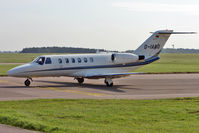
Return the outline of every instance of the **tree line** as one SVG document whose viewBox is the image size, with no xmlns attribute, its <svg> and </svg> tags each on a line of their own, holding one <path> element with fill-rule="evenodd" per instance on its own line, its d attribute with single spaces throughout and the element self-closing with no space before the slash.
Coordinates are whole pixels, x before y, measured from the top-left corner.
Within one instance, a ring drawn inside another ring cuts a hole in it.
<svg viewBox="0 0 199 133">
<path fill-rule="evenodd" d="M 97 49 L 83 48 L 67 47 L 34 47 L 30 48 L 24 48 L 23 50 L 19 51 L 0 51 L 0 53 L 96 53 L 97 51 L 102 52 L 119 52 L 117 51 L 108 51 L 104 49 Z M 187 49 L 179 48 L 175 49 L 171 48 L 166 48 L 162 50 L 161 53 L 199 53 L 199 49 Z M 128 50 L 124 51 L 121 52 L 126 52 L 131 53 L 135 50 Z"/>
<path fill-rule="evenodd" d="M 35 47 L 31 48 L 25 48 L 19 53 L 96 53 L 97 50 L 101 51 L 99 52 L 103 51 L 102 52 L 106 50 L 102 49 L 96 49 L 82 48 L 66 47 Z"/>
</svg>

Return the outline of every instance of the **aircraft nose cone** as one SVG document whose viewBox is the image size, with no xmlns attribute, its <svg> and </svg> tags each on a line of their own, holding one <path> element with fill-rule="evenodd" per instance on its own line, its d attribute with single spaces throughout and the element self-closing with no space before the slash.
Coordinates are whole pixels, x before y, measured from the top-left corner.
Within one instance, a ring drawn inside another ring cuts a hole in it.
<svg viewBox="0 0 199 133">
<path fill-rule="evenodd" d="M 7 74 L 9 76 L 16 76 L 16 71 L 13 69 L 12 69 L 8 71 Z"/>
<path fill-rule="evenodd" d="M 23 64 L 25 65 L 18 66 L 9 70 L 7 73 L 8 76 L 18 77 L 22 77 L 25 76 L 26 78 L 27 74 L 25 71 L 32 65 L 28 64 Z"/>
</svg>

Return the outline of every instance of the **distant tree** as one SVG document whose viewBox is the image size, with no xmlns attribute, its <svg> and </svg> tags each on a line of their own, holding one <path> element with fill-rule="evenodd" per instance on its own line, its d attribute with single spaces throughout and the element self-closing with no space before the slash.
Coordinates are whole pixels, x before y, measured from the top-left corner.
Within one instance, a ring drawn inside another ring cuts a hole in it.
<svg viewBox="0 0 199 133">
<path fill-rule="evenodd" d="M 162 52 L 163 53 L 199 53 L 199 49 L 186 49 L 180 48 L 176 49 L 170 48 L 165 48 L 167 49 L 163 49 Z"/>
</svg>

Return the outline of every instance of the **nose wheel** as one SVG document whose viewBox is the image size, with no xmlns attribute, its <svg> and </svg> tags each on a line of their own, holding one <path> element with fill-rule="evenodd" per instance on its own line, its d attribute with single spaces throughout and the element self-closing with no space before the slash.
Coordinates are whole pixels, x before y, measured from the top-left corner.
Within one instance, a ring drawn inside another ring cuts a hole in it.
<svg viewBox="0 0 199 133">
<path fill-rule="evenodd" d="M 105 78 L 105 81 L 104 81 L 107 87 L 112 87 L 113 86 L 113 82 L 111 78 Z"/>
<path fill-rule="evenodd" d="M 84 78 L 76 78 L 76 79 L 80 85 L 81 84 L 84 82 Z"/>
<path fill-rule="evenodd" d="M 26 85 L 24 86 L 30 86 L 32 79 L 31 78 L 26 80 L 25 80 L 24 84 Z M 31 81 L 30 82 L 30 80 L 31 80 Z"/>
</svg>

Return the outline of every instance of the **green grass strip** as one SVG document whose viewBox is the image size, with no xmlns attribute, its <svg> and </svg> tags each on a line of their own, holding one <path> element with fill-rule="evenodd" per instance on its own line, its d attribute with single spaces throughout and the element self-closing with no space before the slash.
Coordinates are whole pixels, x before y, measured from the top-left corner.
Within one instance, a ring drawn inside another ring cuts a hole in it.
<svg viewBox="0 0 199 133">
<path fill-rule="evenodd" d="M 199 54 L 160 54 L 160 59 L 152 64 L 146 65 L 136 70 L 138 72 L 155 73 L 180 73 L 195 72 L 199 73 Z"/>
<path fill-rule="evenodd" d="M 61 99 L 39 100 L 17 101 L 0 101 L 0 123 L 11 125 L 27 129 L 45 132 L 58 133 L 56 132 L 63 133 L 106 133 L 161 133 L 166 133 L 170 132 L 181 133 L 192 133 L 199 132 L 198 123 L 199 125 L 199 98 L 177 98 L 179 99 L 156 100 L 69 100 Z"/>
<path fill-rule="evenodd" d="M 0 67 L 0 76 L 6 76 L 9 69 L 10 70 L 12 68 L 17 67 L 15 66 L 19 66 L 16 64 L 1 64 Z"/>
</svg>

